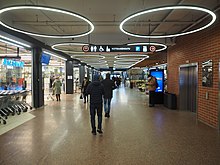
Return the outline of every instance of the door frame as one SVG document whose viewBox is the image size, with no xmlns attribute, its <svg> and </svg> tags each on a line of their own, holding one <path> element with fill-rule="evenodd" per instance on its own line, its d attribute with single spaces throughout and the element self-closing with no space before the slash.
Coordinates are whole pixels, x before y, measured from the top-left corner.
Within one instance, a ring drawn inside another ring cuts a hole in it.
<svg viewBox="0 0 220 165">
<path fill-rule="evenodd" d="M 180 72 L 181 68 L 196 67 L 196 73 L 197 73 L 196 77 L 197 81 L 196 96 L 196 123 L 198 119 L 198 65 L 199 67 L 198 62 L 195 63 L 192 63 L 179 65 L 179 75 L 180 77 Z M 180 93 L 180 87 L 179 89 L 179 95 Z M 179 82 L 178 83 L 179 85 Z"/>
</svg>

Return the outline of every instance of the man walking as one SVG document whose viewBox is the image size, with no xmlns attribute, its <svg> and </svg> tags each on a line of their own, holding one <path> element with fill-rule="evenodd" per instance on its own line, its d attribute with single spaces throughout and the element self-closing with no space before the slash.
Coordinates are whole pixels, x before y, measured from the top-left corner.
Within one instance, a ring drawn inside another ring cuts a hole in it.
<svg viewBox="0 0 220 165">
<path fill-rule="evenodd" d="M 104 85 L 104 105 L 105 117 L 109 117 L 108 118 L 110 117 L 110 112 L 111 100 L 113 96 L 113 92 L 112 92 L 115 88 L 116 90 L 116 87 L 114 81 L 110 79 L 110 75 L 108 72 L 106 75 L 106 79 L 102 81 L 103 87 Z"/>
<path fill-rule="evenodd" d="M 93 78 L 93 82 L 89 84 L 86 90 L 86 94 L 89 94 L 90 96 L 90 117 L 92 130 L 92 134 L 95 135 L 96 135 L 96 131 L 95 120 L 96 112 L 97 110 L 98 120 L 98 127 L 97 132 L 101 134 L 102 133 L 102 97 L 104 94 L 104 88 L 100 81 L 99 80 L 99 76 L 97 75 L 96 74 Z"/>
</svg>

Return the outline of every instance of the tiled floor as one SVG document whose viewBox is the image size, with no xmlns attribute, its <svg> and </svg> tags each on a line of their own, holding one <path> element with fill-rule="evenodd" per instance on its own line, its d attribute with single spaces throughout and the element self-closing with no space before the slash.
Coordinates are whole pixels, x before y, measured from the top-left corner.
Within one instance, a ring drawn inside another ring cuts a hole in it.
<svg viewBox="0 0 220 165">
<path fill-rule="evenodd" d="M 47 101 L 45 107 L 30 113 L 36 117 L 30 120 L 10 131 L 0 136 L 0 164 L 3 165 L 39 165 L 43 164 L 48 165 L 220 165 L 220 137 L 217 130 L 196 121 L 196 116 L 192 113 L 165 109 L 162 105 L 158 105 L 154 108 L 150 108 L 146 105 L 147 99 L 144 93 L 140 93 L 135 89 L 121 88 L 114 91 L 114 98 L 112 102 L 112 108 L 111 117 L 108 119 L 103 118 L 103 135 L 92 135 L 89 120 L 89 109 L 88 104 L 84 104 L 79 98 L 79 94 L 69 95 L 62 95 L 62 102 L 52 101 Z"/>
</svg>

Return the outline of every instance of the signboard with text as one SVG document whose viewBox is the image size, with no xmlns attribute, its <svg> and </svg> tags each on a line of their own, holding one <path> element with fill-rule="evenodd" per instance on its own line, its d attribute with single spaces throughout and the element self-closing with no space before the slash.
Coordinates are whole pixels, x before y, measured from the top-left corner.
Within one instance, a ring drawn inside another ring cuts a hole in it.
<svg viewBox="0 0 220 165">
<path fill-rule="evenodd" d="M 3 59 L 2 61 L 2 65 L 14 67 L 18 67 L 23 68 L 24 66 L 24 62 L 22 61 L 16 61 L 7 59 Z"/>
<path fill-rule="evenodd" d="M 154 52 L 156 51 L 156 47 L 155 46 L 145 45 L 134 45 L 130 46 L 126 45 L 85 45 L 82 47 L 82 51 L 87 52 L 95 52 L 93 53 L 98 52 L 134 52 L 141 53 Z"/>
</svg>

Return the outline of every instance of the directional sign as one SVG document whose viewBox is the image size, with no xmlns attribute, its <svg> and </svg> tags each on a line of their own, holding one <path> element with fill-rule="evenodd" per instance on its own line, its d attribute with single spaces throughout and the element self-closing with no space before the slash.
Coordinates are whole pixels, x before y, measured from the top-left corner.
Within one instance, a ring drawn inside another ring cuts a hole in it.
<svg viewBox="0 0 220 165">
<path fill-rule="evenodd" d="M 83 51 L 86 52 L 136 52 L 140 53 L 142 52 L 146 53 L 148 52 L 152 52 L 156 51 L 156 47 L 155 46 L 145 45 L 130 45 L 132 46 L 124 45 L 84 45 L 82 48 Z"/>
</svg>

